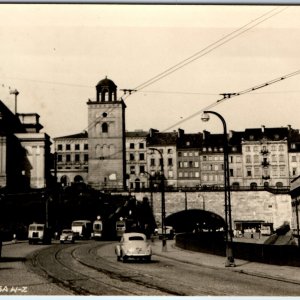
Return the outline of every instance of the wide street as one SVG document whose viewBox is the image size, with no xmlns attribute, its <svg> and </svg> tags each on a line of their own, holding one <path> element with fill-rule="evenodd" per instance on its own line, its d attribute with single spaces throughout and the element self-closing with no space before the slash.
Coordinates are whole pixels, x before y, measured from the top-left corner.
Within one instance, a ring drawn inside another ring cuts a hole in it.
<svg viewBox="0 0 300 300">
<path fill-rule="evenodd" d="M 173 241 L 168 241 L 168 252 L 161 252 L 161 244 L 158 240 L 152 243 L 154 254 L 150 263 L 132 261 L 125 263 L 117 261 L 114 251 L 115 242 L 78 241 L 74 244 L 62 245 L 55 240 L 51 246 L 37 245 L 30 245 L 26 242 L 17 243 L 4 246 L 0 266 L 0 295 L 117 295 L 121 296 L 140 295 L 158 296 L 163 295 L 202 296 L 224 296 L 228 295 L 241 296 L 300 296 L 300 282 L 286 280 L 273 276 L 256 276 L 254 272 L 246 272 L 247 267 L 253 263 L 237 262 L 237 268 L 225 268 L 222 262 L 224 258 L 181 250 L 173 247 Z M 274 266 L 273 273 L 278 273 L 285 268 Z M 262 268 L 263 264 L 253 264 L 258 268 Z M 296 277 L 299 268 L 294 268 Z"/>
</svg>

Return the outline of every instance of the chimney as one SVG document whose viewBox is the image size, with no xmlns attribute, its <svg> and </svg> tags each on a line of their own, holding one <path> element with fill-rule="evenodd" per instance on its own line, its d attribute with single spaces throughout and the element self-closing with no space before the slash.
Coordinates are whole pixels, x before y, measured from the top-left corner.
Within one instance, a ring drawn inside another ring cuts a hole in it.
<svg viewBox="0 0 300 300">
<path fill-rule="evenodd" d="M 178 138 L 182 138 L 184 134 L 184 130 L 179 128 L 178 131 Z"/>
</svg>

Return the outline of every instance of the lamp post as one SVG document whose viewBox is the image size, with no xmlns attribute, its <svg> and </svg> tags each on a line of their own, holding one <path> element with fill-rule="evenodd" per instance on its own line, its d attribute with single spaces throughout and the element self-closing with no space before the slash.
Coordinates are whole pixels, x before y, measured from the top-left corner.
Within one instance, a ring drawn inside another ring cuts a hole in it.
<svg viewBox="0 0 300 300">
<path fill-rule="evenodd" d="M 219 113 L 212 111 L 204 111 L 202 117 L 202 121 L 209 121 L 209 114 L 213 114 L 217 116 L 221 121 L 223 125 L 223 142 L 224 142 L 223 146 L 224 150 L 223 149 L 224 155 L 224 191 L 225 213 L 225 218 L 226 228 L 225 232 L 226 252 L 226 258 L 225 267 L 234 267 L 235 265 L 232 248 L 232 227 L 231 210 L 230 187 L 229 167 L 228 150 L 227 128 L 226 123 L 223 117 Z"/>
<path fill-rule="evenodd" d="M 164 181 L 164 165 L 162 152 L 159 149 L 150 147 L 149 150 L 158 152 L 160 156 L 161 175 L 161 214 L 162 232 L 162 251 L 165 252 L 167 251 L 166 232 L 165 221 L 165 200 Z"/>
</svg>

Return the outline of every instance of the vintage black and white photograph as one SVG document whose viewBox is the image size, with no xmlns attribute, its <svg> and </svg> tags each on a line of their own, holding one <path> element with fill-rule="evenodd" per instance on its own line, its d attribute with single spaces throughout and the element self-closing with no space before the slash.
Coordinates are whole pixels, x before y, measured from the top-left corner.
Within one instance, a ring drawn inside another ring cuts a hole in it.
<svg viewBox="0 0 300 300">
<path fill-rule="evenodd" d="M 172 4 L 48 4 L 0 3 L 0 296 L 190 296 L 300 296 L 300 236 L 299 232 L 300 166 L 300 5 Z"/>
</svg>

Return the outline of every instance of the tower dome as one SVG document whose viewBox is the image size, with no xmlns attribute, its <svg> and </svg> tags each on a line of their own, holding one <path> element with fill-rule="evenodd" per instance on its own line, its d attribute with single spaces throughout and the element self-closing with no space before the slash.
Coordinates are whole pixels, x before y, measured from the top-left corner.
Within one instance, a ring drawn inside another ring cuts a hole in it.
<svg viewBox="0 0 300 300">
<path fill-rule="evenodd" d="M 116 101 L 117 99 L 117 87 L 114 82 L 106 77 L 105 79 L 100 80 L 96 86 L 96 87 L 97 96 L 96 94 L 97 102 L 107 102 Z"/>
</svg>

